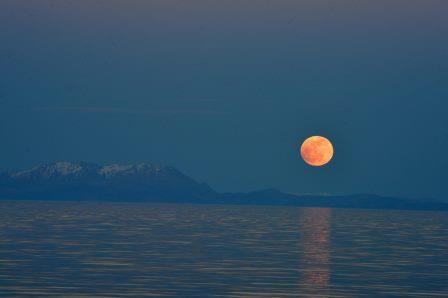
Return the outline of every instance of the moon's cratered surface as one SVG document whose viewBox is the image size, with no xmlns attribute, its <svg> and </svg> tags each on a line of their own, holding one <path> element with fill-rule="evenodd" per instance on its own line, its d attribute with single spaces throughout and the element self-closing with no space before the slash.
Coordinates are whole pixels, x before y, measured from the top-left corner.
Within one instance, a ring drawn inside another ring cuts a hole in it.
<svg viewBox="0 0 448 298">
<path fill-rule="evenodd" d="M 312 166 L 322 166 L 328 163 L 332 159 L 334 152 L 333 146 L 331 142 L 327 138 L 320 136 L 311 136 L 305 140 L 301 146 L 300 151 L 302 157 L 305 162 Z"/>
</svg>

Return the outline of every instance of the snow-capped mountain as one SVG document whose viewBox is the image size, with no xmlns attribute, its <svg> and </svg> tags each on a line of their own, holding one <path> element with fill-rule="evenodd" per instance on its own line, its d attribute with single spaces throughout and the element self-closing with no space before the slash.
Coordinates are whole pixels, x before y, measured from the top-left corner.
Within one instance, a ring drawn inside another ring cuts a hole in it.
<svg viewBox="0 0 448 298">
<path fill-rule="evenodd" d="M 25 170 L 0 174 L 0 196 L 8 198 L 76 199 L 80 200 L 87 199 L 104 200 L 115 199 L 113 200 L 123 199 L 132 201 L 139 200 L 169 200 L 179 196 L 183 196 L 189 199 L 199 199 L 205 196 L 212 196 L 216 194 L 209 186 L 197 182 L 172 167 L 162 166 L 145 163 L 134 165 L 120 165 L 116 164 L 103 166 L 91 163 L 81 162 L 68 162 L 65 161 L 42 165 Z"/>
</svg>

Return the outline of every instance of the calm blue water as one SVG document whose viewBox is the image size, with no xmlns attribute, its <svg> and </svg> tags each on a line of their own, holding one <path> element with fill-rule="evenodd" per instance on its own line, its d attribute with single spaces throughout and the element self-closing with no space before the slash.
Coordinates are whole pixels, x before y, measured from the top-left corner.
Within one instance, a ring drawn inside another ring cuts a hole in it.
<svg viewBox="0 0 448 298">
<path fill-rule="evenodd" d="M 7 296 L 139 297 L 188 296 L 259 297 L 382 297 L 448 297 L 448 213 L 436 212 L 378 211 L 281 207 L 126 204 L 30 202 L 9 201 L 0 203 L 0 295 Z"/>
</svg>

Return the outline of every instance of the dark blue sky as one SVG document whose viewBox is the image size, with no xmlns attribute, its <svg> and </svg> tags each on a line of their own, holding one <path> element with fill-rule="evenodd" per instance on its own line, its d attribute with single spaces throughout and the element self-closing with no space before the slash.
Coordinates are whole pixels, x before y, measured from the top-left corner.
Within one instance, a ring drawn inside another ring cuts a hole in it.
<svg viewBox="0 0 448 298">
<path fill-rule="evenodd" d="M 146 161 L 172 165 L 220 191 L 242 191 L 272 187 L 295 193 L 372 193 L 446 199 L 448 160 L 448 0 L 400 1 L 208 1 L 31 1 L 1 0 L 0 5 L 0 169 L 22 168 L 56 160 L 82 160 L 105 163 L 130 163 Z M 333 140 L 336 152 L 333 162 L 325 168 L 311 168 L 298 159 L 298 141 L 314 134 L 321 134 Z"/>
</svg>

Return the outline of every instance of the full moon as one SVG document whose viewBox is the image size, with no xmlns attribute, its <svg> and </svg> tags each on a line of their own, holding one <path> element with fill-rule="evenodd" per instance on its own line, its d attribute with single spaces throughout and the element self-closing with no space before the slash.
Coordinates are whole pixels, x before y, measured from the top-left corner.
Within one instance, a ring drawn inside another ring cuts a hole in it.
<svg viewBox="0 0 448 298">
<path fill-rule="evenodd" d="M 301 156 L 306 163 L 312 166 L 322 166 L 328 163 L 332 159 L 334 152 L 332 143 L 326 138 L 321 136 L 311 136 L 305 140 L 301 146 L 300 150 Z"/>
</svg>

